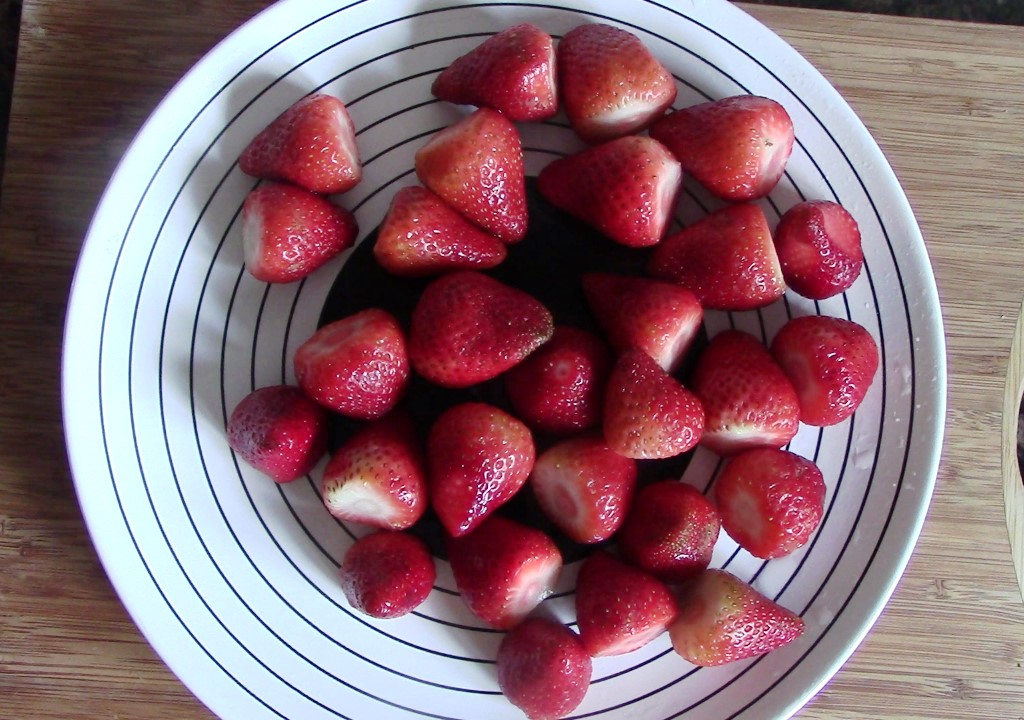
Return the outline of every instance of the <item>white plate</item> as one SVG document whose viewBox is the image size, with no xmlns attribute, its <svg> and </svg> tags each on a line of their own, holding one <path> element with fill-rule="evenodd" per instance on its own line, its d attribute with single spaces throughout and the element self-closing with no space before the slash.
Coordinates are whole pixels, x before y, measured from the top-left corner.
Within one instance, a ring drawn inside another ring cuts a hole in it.
<svg viewBox="0 0 1024 720">
<path fill-rule="evenodd" d="M 250 389 L 292 379 L 290 356 L 312 331 L 343 257 L 301 283 L 269 288 L 243 273 L 238 221 L 239 206 L 252 184 L 234 161 L 252 136 L 287 106 L 314 89 L 336 94 L 347 103 L 358 129 L 366 179 L 341 201 L 355 211 L 364 235 L 378 224 L 394 190 L 412 182 L 412 154 L 429 134 L 453 121 L 461 110 L 432 100 L 428 88 L 437 71 L 491 32 L 527 20 L 558 36 L 583 22 L 611 22 L 635 31 L 679 79 L 679 105 L 747 91 L 779 99 L 794 117 L 798 141 L 785 178 L 766 204 L 771 220 L 801 197 L 838 200 L 860 220 L 867 270 L 846 295 L 816 305 L 793 295 L 759 313 L 710 314 L 710 331 L 732 323 L 768 339 L 789 315 L 816 312 L 851 318 L 865 325 L 880 343 L 883 369 L 854 419 L 824 431 L 803 427 L 792 448 L 819 462 L 829 486 L 824 524 L 808 546 L 790 557 L 762 564 L 722 537 L 714 560 L 805 617 L 808 632 L 798 642 L 766 657 L 716 669 L 694 669 L 672 653 L 666 636 L 627 657 L 596 661 L 593 687 L 574 717 L 665 719 L 780 718 L 793 714 L 830 678 L 869 630 L 906 566 L 929 504 L 939 456 L 946 393 L 943 335 L 934 281 L 920 234 L 899 183 L 867 131 L 832 87 L 784 41 L 727 2 L 559 0 L 552 2 L 404 2 L 373 0 L 347 3 L 286 0 L 268 9 L 222 42 L 177 85 L 147 123 L 117 169 L 93 222 L 78 266 L 67 325 L 63 380 L 68 444 L 81 505 L 100 556 L 127 608 L 153 646 L 202 701 L 223 718 L 455 718 L 521 718 L 497 691 L 493 658 L 500 634 L 480 628 L 455 599 L 449 567 L 439 562 L 438 588 L 414 616 L 378 623 L 350 611 L 338 589 L 335 570 L 354 534 L 328 517 L 310 480 L 279 487 L 234 459 L 222 433 L 227 413 Z M 523 128 L 532 173 L 573 141 L 557 123 Z M 686 479 L 705 487 L 715 466 L 711 455 L 697 454 Z M 551 601 L 555 611 L 571 620 L 571 593 Z M 702 195 L 695 191 L 680 206 L 683 217 Z M 572 566 L 562 588 L 571 589 Z"/>
</svg>

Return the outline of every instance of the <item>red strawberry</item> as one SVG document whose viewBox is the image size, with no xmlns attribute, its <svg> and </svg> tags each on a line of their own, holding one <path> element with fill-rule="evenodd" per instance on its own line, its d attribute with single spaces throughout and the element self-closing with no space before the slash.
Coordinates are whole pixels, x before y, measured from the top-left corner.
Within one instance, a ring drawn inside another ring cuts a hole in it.
<svg viewBox="0 0 1024 720">
<path fill-rule="evenodd" d="M 801 421 L 814 426 L 827 426 L 836 424 L 851 416 L 863 400 L 872 382 L 879 363 L 878 347 L 870 333 L 862 326 L 852 321 L 826 316 L 803 316 L 789 321 L 780 330 L 772 342 L 771 353 L 793 384 L 799 400 Z"/>
<path fill-rule="evenodd" d="M 611 450 L 600 436 L 581 436 L 557 443 L 538 457 L 529 482 L 542 510 L 569 538 L 579 543 L 596 543 L 610 538 L 619 528 L 627 512 L 636 483 L 637 469 L 635 461 L 624 457 Z"/>
<path fill-rule="evenodd" d="M 561 326 L 556 328 L 550 340 L 505 374 L 505 385 L 508 397 L 517 416 L 536 430 L 557 434 L 565 434 L 596 426 L 601 420 L 605 384 L 611 368 L 611 357 L 605 344 L 594 334 L 573 327 Z"/>
<path fill-rule="evenodd" d="M 427 380 L 445 387 L 462 388 L 496 377 L 521 361 L 550 338 L 554 330 L 552 314 L 538 301 L 526 293 L 477 272 L 458 271 L 436 279 L 424 290 L 412 314 L 409 338 L 409 357 L 415 371 Z"/>
<path fill-rule="evenodd" d="M 674 79 L 637 36 L 625 30 L 603 24 L 589 24 L 576 27 L 564 36 L 558 45 L 558 62 L 559 84 L 563 105 L 574 130 L 586 142 L 595 143 L 637 132 L 644 129 L 658 117 L 674 102 L 677 92 Z"/>
<path fill-rule="evenodd" d="M 290 282 L 305 277 L 339 253 L 352 246 L 358 233 L 357 221 L 349 211 L 312 192 L 286 183 L 270 182 L 257 187 L 246 197 L 242 211 L 242 237 L 246 269 L 257 279 L 267 282 Z"/>
<path fill-rule="evenodd" d="M 663 582 L 652 575 L 621 562 L 605 552 L 596 552 L 586 559 L 579 572 L 576 591 L 576 608 L 580 639 L 590 656 L 599 657 L 619 655 L 639 649 L 663 633 L 675 617 L 677 608 L 673 595 Z"/>
<path fill-rule="evenodd" d="M 427 494 L 425 460 L 408 416 L 393 413 L 362 429 L 345 442 L 332 456 L 324 471 L 320 487 L 323 500 L 330 513 L 338 519 L 366 524 L 385 529 L 400 530 L 410 527 L 423 515 L 427 505 Z"/>
<path fill-rule="evenodd" d="M 326 407 L 347 416 L 360 419 L 377 419 L 390 411 L 402 396 L 408 381 L 409 368 L 404 334 L 397 320 L 385 310 L 370 308 L 333 322 L 318 329 L 294 354 L 294 368 L 298 384 L 307 395 Z"/>
<path fill-rule="evenodd" d="M 748 584 L 724 570 L 711 569 L 701 573 L 679 601 L 679 614 L 668 630 L 675 651 L 689 662 L 701 666 L 715 666 L 764 654 L 788 644 L 803 634 L 805 625 L 801 618 L 758 592 Z"/>
<path fill-rule="evenodd" d="M 588 304 L 605 332 L 614 349 L 620 352 L 632 347 L 644 351 L 654 359 L 660 367 L 670 373 L 676 371 L 699 332 L 703 317 L 703 311 L 693 292 L 674 284 L 645 278 L 615 275 L 608 273 L 591 273 L 583 276 L 582 281 Z"/>
<path fill-rule="evenodd" d="M 376 259 L 385 270 L 400 277 L 415 277 L 435 274 L 454 269 L 491 268 L 501 263 L 507 255 L 507 246 L 496 238 L 484 232 L 455 212 L 435 194 L 423 187 L 406 187 L 395 194 L 388 211 L 379 229 L 373 250 Z"/>
<path fill-rule="evenodd" d="M 799 294 L 812 299 L 825 299 L 841 293 L 850 288 L 860 273 L 863 265 L 863 253 L 859 228 L 854 218 L 839 204 L 828 201 L 806 201 L 793 206 L 782 217 L 777 226 L 774 240 L 783 275 L 789 286 Z"/>
<path fill-rule="evenodd" d="M 647 485 L 638 492 L 617 538 L 621 551 L 627 561 L 667 582 L 679 582 L 689 579 L 708 567 L 720 532 L 721 520 L 717 509 L 699 490 L 679 480 L 664 480 Z"/>
<path fill-rule="evenodd" d="M 659 243 L 668 227 L 682 181 L 682 173 L 678 163 L 663 145 L 647 137 L 629 136 L 587 149 L 579 153 L 554 160 L 542 169 L 538 177 L 538 189 L 547 200 L 557 207 L 591 225 L 616 242 L 629 247 L 644 247 Z"/>
<path fill-rule="evenodd" d="M 762 208 L 754 204 L 742 204 L 724 207 L 665 239 L 653 252 L 647 270 L 655 277 L 677 283 L 694 292 L 703 307 L 724 310 L 748 310 L 764 306 L 783 296 L 785 286 L 769 227 Z"/>
<path fill-rule="evenodd" d="M 487 108 L 481 108 L 433 136 L 415 155 L 415 169 L 421 181 L 467 219 L 505 242 L 517 242 L 525 236 L 528 221 L 525 193 L 525 175 L 523 153 L 518 132 L 512 121 L 497 111 Z"/>
<path fill-rule="evenodd" d="M 518 420 L 502 410 L 488 404 L 471 402 L 453 406 L 440 415 L 430 430 L 428 442 L 428 461 L 431 504 L 442 524 L 451 536 L 462 536 L 477 527 L 486 517 L 516 494 L 526 481 L 534 466 L 535 449 L 529 429 Z"/>
<path fill-rule="evenodd" d="M 612 372 L 606 391 L 604 426 L 605 437 L 610 447 L 619 454 L 636 459 L 654 459 L 672 457 L 695 447 L 703 431 L 704 417 L 700 402 L 692 393 L 661 369 L 653 359 L 644 352 L 634 349 L 623 352 Z"/>
<path fill-rule="evenodd" d="M 491 516 L 471 533 L 448 541 L 448 551 L 453 575 L 460 594 L 470 610 L 483 621 L 497 629 L 509 629 L 519 623 L 552 591 L 562 566 L 562 558 L 554 542 L 541 531 L 499 516 Z"/>
<path fill-rule="evenodd" d="M 373 617 L 384 619 L 395 618 L 409 613 L 423 602 L 431 591 L 436 575 L 434 560 L 424 541 L 415 535 L 394 531 L 379 531 L 359 539 L 348 549 L 340 569 L 341 587 L 348 601 L 352 607 Z"/>
<path fill-rule="evenodd" d="M 691 388 L 700 400 L 705 412 L 705 426 L 701 444 L 720 455 L 729 455 L 750 447 L 782 447 L 794 437 L 799 427 L 800 411 L 796 392 L 788 378 L 762 343 L 750 334 L 730 329 L 717 335 L 699 357 L 691 382 Z"/>
<path fill-rule="evenodd" d="M 490 107 L 501 112 L 513 121 L 535 121 L 551 117 L 557 110 L 554 45 L 551 36 L 534 26 L 526 23 L 510 27 L 489 38 L 465 55 L 458 58 L 436 78 L 432 86 L 432 93 L 438 98 L 452 103 Z"/>
<path fill-rule="evenodd" d="M 821 472 L 813 462 L 787 451 L 769 448 L 756 448 L 736 455 L 723 468 L 714 486 L 714 497 L 720 511 L 724 529 L 742 547 L 755 557 L 766 559 L 782 557 L 803 546 L 818 526 L 822 517 L 826 488 Z"/>
<path fill-rule="evenodd" d="M 506 698 L 533 720 L 555 720 L 567 716 L 581 703 L 589 688 L 592 672 L 592 660 L 584 649 L 577 635 L 561 623 L 541 618 L 529 618 L 511 630 L 503 639 L 499 647 L 496 660 L 499 686 Z"/>
<path fill-rule="evenodd" d="M 661 119 L 651 127 L 650 135 L 664 143 L 681 162 L 683 169 L 714 195 L 732 202 L 746 201 L 766 196 L 776 186 L 784 171 L 794 143 L 794 128 L 790 117 L 783 106 L 768 98 L 744 95 L 707 102 L 678 110 Z"/>
<path fill-rule="evenodd" d="M 316 193 L 327 194 L 343 193 L 356 185 L 362 177 L 362 173 L 354 126 L 344 104 L 337 98 L 323 94 L 312 94 L 296 102 L 253 139 L 240 156 L 239 167 L 244 172 L 257 178 L 286 180 Z"/>
<path fill-rule="evenodd" d="M 227 423 L 227 436 L 230 447 L 248 464 L 279 482 L 289 482 L 309 473 L 327 451 L 328 419 L 326 411 L 307 397 L 296 387 L 279 385 L 260 388 L 243 398 L 234 409 Z"/>
</svg>

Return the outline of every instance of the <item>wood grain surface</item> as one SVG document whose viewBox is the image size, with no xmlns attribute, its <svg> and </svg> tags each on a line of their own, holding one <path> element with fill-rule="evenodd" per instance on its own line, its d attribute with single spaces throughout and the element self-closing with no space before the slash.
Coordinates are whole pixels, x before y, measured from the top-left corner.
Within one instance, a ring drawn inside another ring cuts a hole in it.
<svg viewBox="0 0 1024 720">
<path fill-rule="evenodd" d="M 1024 290 L 1024 50 L 1024 29 L 753 6 L 747 9 L 794 45 L 837 86 L 876 137 L 901 179 L 922 227 L 939 284 L 949 352 L 949 396 L 946 444 L 933 504 L 909 569 L 879 621 L 852 659 L 798 717 L 817 720 L 920 719 L 1024 719 L 1024 606 L 1011 559 L 1001 481 L 1001 427 L 1009 353 Z M 59 388 L 62 323 L 75 260 L 98 196 L 134 134 L 174 82 L 219 39 L 268 3 L 254 0 L 77 0 L 25 0 L 0 218 L 0 439 L 0 719 L 97 718 L 181 719 L 211 717 L 152 652 L 112 591 L 84 529 L 64 453 Z"/>
</svg>

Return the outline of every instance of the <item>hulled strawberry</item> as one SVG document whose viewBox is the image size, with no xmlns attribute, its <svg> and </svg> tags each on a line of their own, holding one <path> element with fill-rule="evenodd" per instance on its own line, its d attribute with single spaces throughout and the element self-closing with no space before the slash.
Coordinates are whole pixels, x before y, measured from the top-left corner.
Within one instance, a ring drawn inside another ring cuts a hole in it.
<svg viewBox="0 0 1024 720">
<path fill-rule="evenodd" d="M 850 213 L 838 203 L 827 201 L 807 201 L 795 205 L 784 213 L 777 225 L 774 240 L 783 275 L 788 285 L 799 294 L 812 299 L 826 299 L 850 289 L 862 270 L 863 256 L 859 226 Z"/>
<path fill-rule="evenodd" d="M 341 588 L 352 607 L 370 616 L 381 619 L 397 618 L 407 614 L 420 605 L 430 593 L 436 576 L 434 559 L 424 541 L 415 535 L 397 531 L 379 531 L 360 538 L 347 551 L 340 569 Z"/>
</svg>

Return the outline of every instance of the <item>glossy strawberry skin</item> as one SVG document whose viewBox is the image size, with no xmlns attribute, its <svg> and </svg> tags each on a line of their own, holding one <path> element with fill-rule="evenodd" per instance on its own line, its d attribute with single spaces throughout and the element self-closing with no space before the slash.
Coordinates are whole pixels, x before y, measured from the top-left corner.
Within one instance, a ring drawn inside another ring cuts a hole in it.
<svg viewBox="0 0 1024 720">
<path fill-rule="evenodd" d="M 340 568 L 341 587 L 351 607 L 378 619 L 396 618 L 407 614 L 420 605 L 429 595 L 436 577 L 436 569 L 434 559 L 423 540 L 412 534 L 395 531 L 379 531 L 358 539 L 348 550 Z"/>
<path fill-rule="evenodd" d="M 820 300 L 838 295 L 851 287 L 861 272 L 863 265 L 863 252 L 859 227 L 852 215 L 837 203 L 826 201 L 807 201 L 795 205 L 784 213 L 776 228 L 774 239 L 783 275 L 788 285 L 796 292 L 805 297 Z"/>
</svg>

